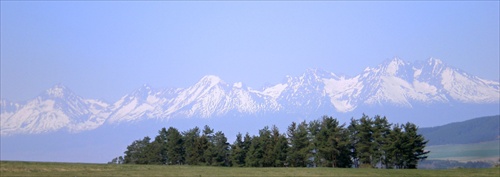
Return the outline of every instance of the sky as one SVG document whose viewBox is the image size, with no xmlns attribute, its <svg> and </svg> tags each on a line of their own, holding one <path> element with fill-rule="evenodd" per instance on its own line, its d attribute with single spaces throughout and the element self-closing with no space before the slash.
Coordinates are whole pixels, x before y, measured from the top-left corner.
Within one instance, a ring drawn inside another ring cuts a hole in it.
<svg viewBox="0 0 500 177">
<path fill-rule="evenodd" d="M 63 84 L 82 97 L 100 99 L 111 103 L 147 83 L 155 88 L 187 87 L 194 84 L 205 75 L 217 75 L 228 83 L 243 82 L 246 86 L 257 88 L 282 82 L 286 75 L 298 76 L 310 68 L 317 68 L 348 76 L 354 76 L 360 73 L 367 67 L 375 67 L 384 61 L 396 57 L 411 62 L 432 57 L 441 59 L 445 63 L 486 79 L 498 81 L 500 64 L 499 1 L 465 2 L 330 2 L 323 1 L 309 2 L 256 2 L 248 1 L 242 2 L 212 1 L 208 2 L 116 1 L 69 2 L 53 1 L 33 2 L 1 1 L 1 98 L 13 101 L 25 101 L 34 97 L 56 84 Z"/>
</svg>

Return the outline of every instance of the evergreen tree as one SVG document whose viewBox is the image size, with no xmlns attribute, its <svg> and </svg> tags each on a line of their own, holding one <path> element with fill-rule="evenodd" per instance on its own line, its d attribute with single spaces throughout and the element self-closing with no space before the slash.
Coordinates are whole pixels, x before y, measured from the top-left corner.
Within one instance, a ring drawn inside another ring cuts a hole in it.
<svg viewBox="0 0 500 177">
<path fill-rule="evenodd" d="M 200 140 L 200 131 L 198 127 L 193 128 L 187 131 L 183 132 L 184 145 L 185 153 L 185 160 L 187 164 L 192 165 L 197 165 L 201 162 L 201 157 L 199 153 L 198 145 Z"/>
<path fill-rule="evenodd" d="M 404 168 L 404 159 L 403 155 L 404 153 L 404 149 L 403 145 L 405 140 L 403 132 L 400 125 L 399 124 L 395 124 L 392 129 L 392 130 L 389 135 L 390 142 L 388 148 L 388 158 L 390 163 L 388 164 L 387 168 L 394 168 L 392 167 L 399 168 L 399 169 Z"/>
<path fill-rule="evenodd" d="M 146 156 L 147 160 L 148 158 L 149 164 L 165 164 L 168 157 L 166 155 L 166 142 L 162 140 L 161 140 L 160 136 L 157 136 L 153 142 L 151 142 L 147 147 Z"/>
<path fill-rule="evenodd" d="M 147 148 L 149 144 L 150 140 L 150 138 L 146 136 L 141 140 L 137 140 L 127 147 L 127 150 L 124 152 L 125 154 L 124 162 L 128 164 L 148 164 L 149 162 L 147 155 Z"/>
<path fill-rule="evenodd" d="M 245 160 L 246 164 L 246 166 L 251 167 L 262 167 L 262 158 L 264 154 L 263 147 L 263 146 L 260 140 L 260 137 L 256 136 L 253 136 L 251 139 L 251 143 Z"/>
<path fill-rule="evenodd" d="M 338 146 L 339 154 L 336 161 L 336 166 L 339 167 L 344 168 L 348 168 L 352 167 L 353 163 L 351 156 L 350 157 L 351 153 L 350 145 L 351 145 L 349 137 L 349 132 L 346 128 L 342 128 L 346 125 L 344 124 L 343 124 L 340 129 L 337 136 L 338 136 Z"/>
<path fill-rule="evenodd" d="M 236 139 L 235 141 L 231 146 L 231 166 L 240 167 L 246 166 L 245 165 L 246 152 L 245 150 L 244 143 L 242 139 L 242 135 L 243 134 L 239 133 L 236 135 Z"/>
<path fill-rule="evenodd" d="M 167 131 L 167 148 L 168 164 L 178 164 L 176 165 L 184 164 L 185 155 L 184 152 L 184 147 L 182 135 L 180 133 L 176 128 L 170 127 Z"/>
<path fill-rule="evenodd" d="M 373 161 L 375 165 L 380 163 L 380 167 L 384 167 L 387 168 L 389 161 L 387 157 L 390 140 L 389 139 L 389 135 L 391 131 L 391 124 L 387 121 L 386 117 L 381 117 L 377 115 L 374 117 L 373 126 L 373 136 L 374 144 Z"/>
<path fill-rule="evenodd" d="M 271 131 L 272 131 L 272 142 L 274 142 L 273 150 L 272 152 L 274 160 L 273 164 L 271 165 L 274 167 L 283 167 L 286 162 L 287 158 L 288 147 L 288 143 L 285 135 L 284 134 L 280 134 L 279 129 L 275 126 L 274 125 Z"/>
<path fill-rule="evenodd" d="M 364 114 L 363 114 L 362 118 L 359 120 L 359 124 L 357 127 L 357 138 L 358 142 L 356 144 L 357 158 L 359 158 L 359 162 L 361 163 L 361 167 L 373 167 L 372 161 L 373 157 L 374 150 L 373 135 L 373 131 L 372 126 L 373 122 L 371 118 L 370 118 Z"/>
<path fill-rule="evenodd" d="M 227 139 L 224 134 L 220 131 L 219 130 L 216 134 L 215 132 L 214 138 L 213 152 L 214 156 L 211 164 L 215 166 L 228 166 L 229 164 L 229 156 L 228 158 L 229 152 L 229 143 L 227 143 Z"/>
<path fill-rule="evenodd" d="M 308 134 L 307 123 L 304 121 L 297 125 L 294 121 L 288 128 L 288 134 L 290 147 L 289 151 L 288 160 L 289 161 L 291 166 L 294 167 L 306 167 L 309 163 L 311 155 L 310 151 L 311 151 L 309 143 Z"/>
<path fill-rule="evenodd" d="M 406 140 L 403 145 L 404 150 L 402 151 L 404 152 L 403 157 L 405 157 L 405 161 L 404 162 L 405 168 L 408 168 L 413 169 L 417 168 L 418 161 L 421 160 L 426 159 L 429 152 L 430 151 L 424 151 L 425 145 L 426 145 L 428 141 L 425 141 L 422 135 L 418 134 L 417 133 L 418 127 L 414 124 L 409 122 L 403 125 L 404 131 L 404 139 Z"/>
<path fill-rule="evenodd" d="M 212 129 L 207 125 L 205 125 L 202 136 L 199 139 L 198 145 L 199 155 L 202 157 L 200 162 L 206 165 L 212 165 L 213 159 L 215 154 L 213 139 L 213 134 L 214 130 Z"/>
<path fill-rule="evenodd" d="M 275 141 L 272 141 L 271 132 L 268 126 L 265 126 L 263 129 L 259 130 L 259 140 L 262 147 L 261 150 L 262 148 L 263 155 L 262 153 L 262 158 L 260 161 L 260 166 L 265 167 L 269 167 L 273 166 L 275 159 L 274 149 Z"/>
<path fill-rule="evenodd" d="M 347 136 L 347 132 L 344 130 L 343 125 L 339 125 L 339 121 L 331 117 L 324 116 L 321 122 L 321 126 L 319 131 L 315 138 L 318 143 L 318 148 L 319 156 L 324 163 L 333 167 L 347 167 L 351 164 L 349 156 L 349 144 Z"/>
<path fill-rule="evenodd" d="M 249 150 L 251 146 L 253 140 L 251 136 L 250 136 L 248 132 L 245 135 L 244 139 L 243 140 L 243 148 L 242 148 L 245 159 L 245 166 L 248 166 L 246 160 L 249 153 Z"/>
<path fill-rule="evenodd" d="M 320 156 L 318 148 L 322 142 L 317 138 L 318 135 L 320 131 L 321 125 L 321 121 L 317 120 L 313 120 L 309 122 L 308 126 L 309 136 L 310 141 L 311 139 L 310 147 L 311 151 L 311 155 L 313 159 L 313 162 L 314 166 L 318 166 L 323 167 L 327 166 L 321 156 Z M 326 115 L 322 117 L 324 118 L 327 117 Z"/>
<path fill-rule="evenodd" d="M 347 136 L 349 143 L 348 142 L 349 153 L 351 160 L 355 169 L 359 167 L 359 163 L 358 152 L 356 148 L 359 141 L 359 136 L 358 138 L 359 130 L 358 132 L 359 126 L 359 120 L 357 120 L 353 118 L 351 118 L 351 121 L 347 129 Z"/>
</svg>

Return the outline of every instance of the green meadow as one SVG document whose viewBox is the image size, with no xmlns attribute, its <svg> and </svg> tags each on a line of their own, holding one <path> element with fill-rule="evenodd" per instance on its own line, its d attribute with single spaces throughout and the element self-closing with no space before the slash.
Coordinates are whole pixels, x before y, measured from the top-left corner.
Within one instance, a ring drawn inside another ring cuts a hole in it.
<svg viewBox="0 0 500 177">
<path fill-rule="evenodd" d="M 236 177 L 261 176 L 284 176 L 297 177 L 302 176 L 306 177 L 313 176 L 401 176 L 462 176 L 466 177 L 475 176 L 492 176 L 496 177 L 500 176 L 500 168 L 474 169 L 425 170 L 417 169 L 407 169 L 403 170 L 393 169 L 353 169 L 331 168 L 247 168 L 225 167 L 187 166 L 138 165 L 119 165 L 97 164 L 65 163 L 33 162 L 16 162 L 2 161 L 0 164 L 0 176 L 96 176 L 181 176 L 192 177 L 215 176 L 232 176 Z"/>
<path fill-rule="evenodd" d="M 447 145 L 429 146 L 425 149 L 430 151 L 428 159 L 431 160 L 454 160 L 463 162 L 468 161 L 487 161 L 498 162 L 500 155 L 500 142 L 497 140 L 491 141 L 481 143 L 469 144 Z"/>
</svg>

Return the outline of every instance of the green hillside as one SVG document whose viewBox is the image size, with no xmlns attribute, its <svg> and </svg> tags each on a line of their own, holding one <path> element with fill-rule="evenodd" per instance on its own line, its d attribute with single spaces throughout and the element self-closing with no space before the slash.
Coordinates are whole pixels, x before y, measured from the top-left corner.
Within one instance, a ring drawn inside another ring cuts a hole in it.
<svg viewBox="0 0 500 177">
<path fill-rule="evenodd" d="M 432 146 L 433 145 L 462 144 L 467 144 L 484 142 L 498 140 L 500 139 L 500 115 L 496 115 L 494 116 L 482 117 L 469 120 L 461 122 L 452 123 L 441 126 L 426 128 L 419 128 L 419 133 L 423 135 L 430 142 L 426 145 Z"/>
</svg>

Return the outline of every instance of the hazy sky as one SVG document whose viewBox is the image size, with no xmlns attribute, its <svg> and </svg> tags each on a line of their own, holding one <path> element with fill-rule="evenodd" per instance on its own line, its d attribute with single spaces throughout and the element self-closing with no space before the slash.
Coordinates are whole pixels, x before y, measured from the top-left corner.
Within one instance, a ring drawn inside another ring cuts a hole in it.
<svg viewBox="0 0 500 177">
<path fill-rule="evenodd" d="M 62 83 L 81 96 L 88 98 L 97 98 L 112 102 L 146 83 L 154 88 L 185 87 L 192 85 L 205 75 L 212 74 L 219 76 L 228 83 L 241 82 L 254 88 L 283 81 L 286 75 L 298 76 L 309 68 L 317 68 L 351 76 L 359 74 L 367 66 L 374 67 L 386 60 L 397 56 L 406 61 L 426 60 L 430 57 L 438 58 L 453 66 L 487 79 L 499 80 L 499 2 L 296 2 L 120 2 L 62 2 L 56 1 L 34 2 L 23 2 L 1 1 L 1 98 L 22 101 L 33 98 L 55 84 Z"/>
</svg>

